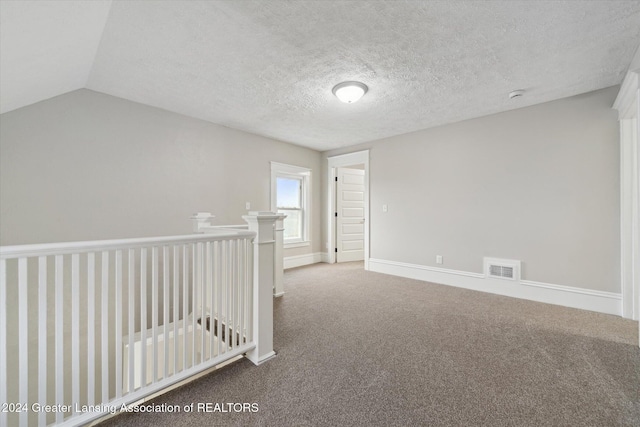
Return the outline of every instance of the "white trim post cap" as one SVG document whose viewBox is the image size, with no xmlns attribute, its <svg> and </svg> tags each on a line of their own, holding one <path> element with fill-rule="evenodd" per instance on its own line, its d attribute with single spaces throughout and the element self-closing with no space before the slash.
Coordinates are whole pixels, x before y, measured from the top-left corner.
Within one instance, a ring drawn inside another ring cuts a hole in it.
<svg viewBox="0 0 640 427">
<path fill-rule="evenodd" d="M 189 217 L 192 221 L 193 227 L 193 232 L 201 232 L 201 226 L 208 226 L 212 225 L 211 220 L 216 217 L 209 212 L 198 212 Z"/>
</svg>

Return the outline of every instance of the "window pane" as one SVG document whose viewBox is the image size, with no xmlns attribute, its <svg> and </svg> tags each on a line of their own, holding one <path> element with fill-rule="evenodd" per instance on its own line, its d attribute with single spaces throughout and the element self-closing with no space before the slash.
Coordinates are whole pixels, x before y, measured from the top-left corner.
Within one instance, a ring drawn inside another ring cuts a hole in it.
<svg viewBox="0 0 640 427">
<path fill-rule="evenodd" d="M 295 239 L 297 238 L 302 239 L 302 211 L 298 210 L 279 209 L 278 212 L 286 214 L 287 216 L 284 221 L 284 226 L 283 239 Z"/>
<path fill-rule="evenodd" d="M 277 187 L 276 191 L 277 203 L 277 208 L 302 208 L 301 203 L 301 184 L 302 180 L 293 178 L 287 178 L 277 177 Z"/>
</svg>

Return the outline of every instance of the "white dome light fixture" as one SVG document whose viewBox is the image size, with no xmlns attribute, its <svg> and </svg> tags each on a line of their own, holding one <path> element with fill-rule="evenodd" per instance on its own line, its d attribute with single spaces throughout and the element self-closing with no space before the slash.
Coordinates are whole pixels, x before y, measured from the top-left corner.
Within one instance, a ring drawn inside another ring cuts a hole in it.
<svg viewBox="0 0 640 427">
<path fill-rule="evenodd" d="M 368 91 L 368 87 L 364 83 L 353 81 L 346 81 L 336 85 L 332 90 L 333 94 L 343 103 L 355 103 Z"/>
<path fill-rule="evenodd" d="M 509 93 L 509 99 L 515 99 L 523 96 L 525 92 L 524 90 L 518 89 L 520 90 L 515 90 Z"/>
</svg>

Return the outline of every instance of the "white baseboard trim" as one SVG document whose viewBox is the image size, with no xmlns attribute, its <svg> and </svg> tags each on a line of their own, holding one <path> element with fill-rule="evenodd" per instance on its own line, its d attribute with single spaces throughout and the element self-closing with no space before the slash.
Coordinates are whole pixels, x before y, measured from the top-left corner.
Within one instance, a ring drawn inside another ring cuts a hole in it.
<svg viewBox="0 0 640 427">
<path fill-rule="evenodd" d="M 288 269 L 318 263 L 323 262 L 323 253 L 318 252 L 308 254 L 284 257 L 283 262 L 283 267 L 285 270 Z"/>
<path fill-rule="evenodd" d="M 377 259 L 369 259 L 369 267 L 371 271 L 473 290 L 568 307 L 622 316 L 622 298 L 621 294 L 525 280 L 517 282 L 506 280 L 485 277 L 484 274 L 425 266 L 400 262 Z"/>
</svg>

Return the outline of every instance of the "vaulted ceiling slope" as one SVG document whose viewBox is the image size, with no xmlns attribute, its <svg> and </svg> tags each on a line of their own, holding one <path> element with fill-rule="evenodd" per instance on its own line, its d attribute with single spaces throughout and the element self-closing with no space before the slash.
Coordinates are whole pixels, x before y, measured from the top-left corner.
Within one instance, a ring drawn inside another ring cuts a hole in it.
<svg viewBox="0 0 640 427">
<path fill-rule="evenodd" d="M 109 13 L 111 1 L 10 1 L 0 0 L 0 114 L 71 91 L 86 87 L 87 82 Z"/>
<path fill-rule="evenodd" d="M 1 1 L 0 89 L 1 113 L 82 87 L 228 126 L 309 147 L 322 151 L 539 103 L 620 84 L 640 41 L 640 1 L 188 1 L 7 1 Z M 346 80 L 360 80 L 370 87 L 368 94 L 357 104 L 341 104 L 331 93 L 333 85 Z M 513 89 L 525 89 L 525 96 L 513 102 L 506 96 Z"/>
</svg>

